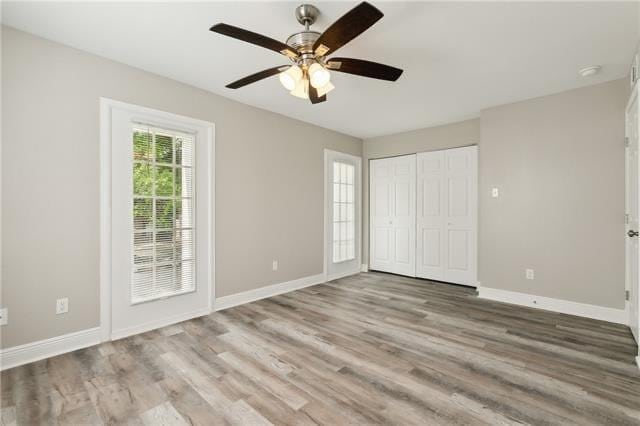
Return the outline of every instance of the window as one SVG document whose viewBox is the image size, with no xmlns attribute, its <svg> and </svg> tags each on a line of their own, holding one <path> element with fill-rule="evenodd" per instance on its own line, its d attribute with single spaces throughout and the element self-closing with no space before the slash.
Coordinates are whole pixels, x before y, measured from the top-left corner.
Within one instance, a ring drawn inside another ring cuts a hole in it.
<svg viewBox="0 0 640 426">
<path fill-rule="evenodd" d="M 334 160 L 333 165 L 333 262 L 337 263 L 355 259 L 355 203 L 354 199 L 355 191 L 355 184 L 354 179 L 355 169 L 354 165 Z"/>
<path fill-rule="evenodd" d="M 135 123 L 132 130 L 133 204 L 133 244 L 131 294 L 130 304 L 135 304 L 194 291 L 195 287 L 194 266 L 194 221 L 193 154 L 194 136 L 173 131 Z"/>
</svg>

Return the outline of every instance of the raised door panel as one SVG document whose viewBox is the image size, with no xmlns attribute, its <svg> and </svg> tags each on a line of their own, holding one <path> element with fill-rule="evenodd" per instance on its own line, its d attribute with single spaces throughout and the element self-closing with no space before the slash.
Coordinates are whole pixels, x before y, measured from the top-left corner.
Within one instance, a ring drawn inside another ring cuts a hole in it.
<svg viewBox="0 0 640 426">
<path fill-rule="evenodd" d="M 448 229 L 448 269 L 463 272 L 468 272 L 471 263 L 469 258 L 469 254 L 470 231 L 466 229 Z"/>
<path fill-rule="evenodd" d="M 374 201 L 372 204 L 374 208 L 373 211 L 374 216 L 379 218 L 390 217 L 391 215 L 391 204 L 389 203 L 390 197 L 390 185 L 388 181 L 377 181 L 371 191 L 375 194 Z"/>
<path fill-rule="evenodd" d="M 374 254 L 374 258 L 373 260 L 377 263 L 388 263 L 391 261 L 390 252 L 390 244 L 389 240 L 390 230 L 387 228 L 377 228 L 375 231 L 374 237 L 375 245 L 374 243 L 375 248 L 373 252 Z"/>
<path fill-rule="evenodd" d="M 423 228 L 421 236 L 422 240 L 421 241 L 423 249 L 421 252 L 421 256 L 420 265 L 424 268 L 442 268 L 441 251 L 441 229 L 431 229 Z M 434 276 L 433 279 L 437 279 Z"/>
<path fill-rule="evenodd" d="M 420 203 L 421 209 L 421 217 L 425 220 L 430 220 L 441 217 L 441 186 L 442 178 L 423 178 L 421 185 L 422 189 L 421 193 L 422 199 Z"/>
<path fill-rule="evenodd" d="M 412 196 L 411 191 L 412 187 L 412 183 L 407 181 L 404 181 L 395 183 L 394 188 L 394 204 L 395 218 L 408 218 L 416 213 L 413 211 L 416 207 L 412 206 L 411 200 Z"/>
<path fill-rule="evenodd" d="M 469 202 L 469 196 L 470 176 L 453 176 L 448 179 L 448 214 L 449 218 L 464 219 L 469 219 L 470 215 Z"/>
<path fill-rule="evenodd" d="M 412 252 L 411 254 L 410 233 L 409 229 L 405 228 L 398 228 L 394 230 L 394 237 L 395 259 L 396 264 L 401 268 L 406 267 L 411 264 Z"/>
</svg>

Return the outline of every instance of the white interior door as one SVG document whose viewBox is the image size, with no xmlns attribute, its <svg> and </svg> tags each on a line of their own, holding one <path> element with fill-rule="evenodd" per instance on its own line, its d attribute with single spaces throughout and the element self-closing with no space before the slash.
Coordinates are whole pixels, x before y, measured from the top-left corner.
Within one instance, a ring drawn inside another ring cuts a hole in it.
<svg viewBox="0 0 640 426">
<path fill-rule="evenodd" d="M 639 136 L 638 127 L 638 108 L 637 89 L 634 93 L 627 109 L 626 126 L 627 139 L 626 160 L 626 206 L 627 218 L 626 222 L 627 242 L 626 246 L 627 258 L 626 265 L 627 289 L 629 293 L 630 320 L 629 324 L 636 341 L 640 342 L 638 335 L 640 322 L 639 307 L 640 303 L 639 280 L 639 268 L 640 258 L 638 236 L 640 229 L 639 204 L 639 164 L 638 141 Z"/>
<path fill-rule="evenodd" d="M 210 313 L 212 272 L 213 126 L 203 122 L 119 103 L 111 109 L 111 131 L 110 135 L 112 160 L 111 177 L 111 324 L 110 336 L 115 339 Z"/>
<path fill-rule="evenodd" d="M 326 188 L 325 195 L 326 239 L 325 246 L 327 279 L 331 280 L 359 273 L 361 268 L 361 158 L 330 150 L 325 150 L 325 172 Z"/>
<path fill-rule="evenodd" d="M 473 286 L 477 286 L 477 146 L 465 147 L 417 154 L 417 260 L 416 273 L 419 277 Z"/>
<path fill-rule="evenodd" d="M 416 195 L 416 154 L 375 160 L 370 160 L 370 269 L 389 272 L 415 277 Z"/>
</svg>

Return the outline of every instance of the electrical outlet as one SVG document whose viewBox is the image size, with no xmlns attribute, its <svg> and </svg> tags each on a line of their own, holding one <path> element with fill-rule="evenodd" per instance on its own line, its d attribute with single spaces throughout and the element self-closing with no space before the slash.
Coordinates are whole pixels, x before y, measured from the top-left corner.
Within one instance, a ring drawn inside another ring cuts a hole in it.
<svg viewBox="0 0 640 426">
<path fill-rule="evenodd" d="M 273 260 L 272 265 L 272 269 L 273 271 L 277 271 L 279 265 L 277 260 Z"/>
<path fill-rule="evenodd" d="M 530 280 L 534 280 L 534 270 L 532 269 L 526 269 L 525 272 L 526 279 Z"/>
<path fill-rule="evenodd" d="M 491 194 L 493 198 L 498 198 L 499 196 L 499 188 L 495 187 L 493 188 L 492 189 Z"/>
<path fill-rule="evenodd" d="M 0 309 L 0 326 L 3 326 L 8 324 L 8 308 L 4 308 Z"/>
<path fill-rule="evenodd" d="M 69 301 L 68 303 L 68 298 L 60 298 L 62 299 L 57 299 L 56 304 L 56 314 L 63 314 L 68 312 L 68 307 Z"/>
</svg>

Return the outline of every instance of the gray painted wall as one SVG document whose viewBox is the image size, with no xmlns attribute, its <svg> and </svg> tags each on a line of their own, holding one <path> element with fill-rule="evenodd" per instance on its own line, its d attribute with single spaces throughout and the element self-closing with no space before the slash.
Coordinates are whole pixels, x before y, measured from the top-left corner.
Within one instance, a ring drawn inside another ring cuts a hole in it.
<svg viewBox="0 0 640 426">
<path fill-rule="evenodd" d="M 480 180 L 479 195 L 479 279 L 484 286 L 615 308 L 624 308 L 625 271 L 624 266 L 624 188 L 625 182 L 624 113 L 628 91 L 627 79 L 615 81 L 485 110 L 481 115 L 481 143 L 479 153 Z M 525 280 L 524 268 L 534 268 L 535 280 Z M 497 199 L 489 197 L 493 186 L 500 187 L 501 197 Z"/>
<path fill-rule="evenodd" d="M 365 140 L 363 150 L 364 160 L 368 159 L 457 147 L 479 143 L 479 279 L 483 286 L 614 308 L 624 308 L 624 112 L 628 91 L 626 78 L 606 83 L 493 108 L 482 111 L 480 119 Z M 364 223 L 364 253 L 368 260 L 368 223 Z M 525 268 L 535 269 L 535 281 L 525 280 Z M 499 187 L 501 194 L 497 200 L 490 197 L 491 187 Z M 368 210 L 368 189 L 363 201 Z"/>
<path fill-rule="evenodd" d="M 10 308 L 10 324 L 2 328 L 2 347 L 8 347 L 99 326 L 99 97 L 106 97 L 214 122 L 216 126 L 216 289 L 218 297 L 321 273 L 323 269 L 323 149 L 328 148 L 361 156 L 361 140 L 238 103 L 184 84 L 8 28 L 2 28 L 2 196 L 2 305 Z M 55 316 L 55 299 L 69 296 L 69 313 Z M 271 271 L 272 259 L 279 259 L 279 271 Z M 313 107 L 300 101 L 300 108 Z"/>
</svg>

